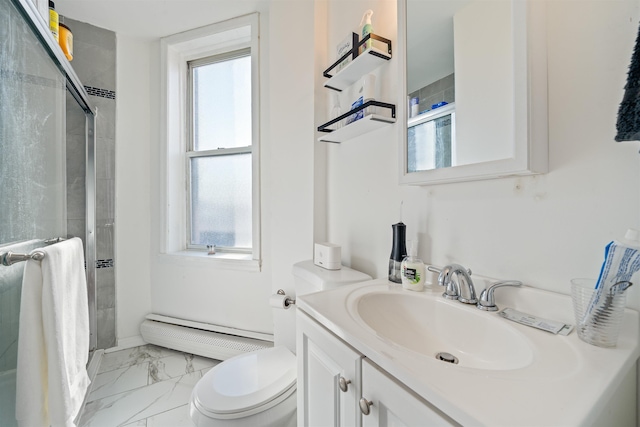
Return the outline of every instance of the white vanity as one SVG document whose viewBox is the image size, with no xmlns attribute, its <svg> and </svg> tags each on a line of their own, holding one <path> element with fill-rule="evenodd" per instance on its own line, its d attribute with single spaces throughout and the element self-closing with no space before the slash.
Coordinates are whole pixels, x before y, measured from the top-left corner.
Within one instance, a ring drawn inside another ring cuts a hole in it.
<svg viewBox="0 0 640 427">
<path fill-rule="evenodd" d="M 638 312 L 627 309 L 616 348 L 606 349 L 593 346 L 579 340 L 575 331 L 566 336 L 556 335 L 503 319 L 499 314 L 479 310 L 474 306 L 442 298 L 442 288 L 435 286 L 422 292 L 411 292 L 382 278 L 329 291 L 302 296 L 298 300 L 297 328 L 298 382 L 298 425 L 311 426 L 435 425 L 540 426 L 601 425 L 636 426 L 636 361 L 640 355 L 640 318 Z M 508 307 L 540 317 L 574 324 L 570 296 L 524 286 L 517 288 L 504 288 L 495 293 L 499 309 Z M 440 351 L 455 356 L 459 363 L 454 364 L 435 358 Z M 488 283 L 476 278 L 476 287 L 481 290 Z"/>
</svg>

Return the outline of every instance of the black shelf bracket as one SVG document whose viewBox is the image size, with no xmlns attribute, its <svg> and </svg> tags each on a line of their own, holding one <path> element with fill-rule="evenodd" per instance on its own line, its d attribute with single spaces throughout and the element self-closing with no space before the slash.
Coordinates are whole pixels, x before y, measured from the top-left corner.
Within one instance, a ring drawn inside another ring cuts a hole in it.
<svg viewBox="0 0 640 427">
<path fill-rule="evenodd" d="M 342 56 L 339 59 L 323 72 L 323 76 L 327 78 L 334 77 L 329 73 L 350 56 L 354 60 L 360 55 L 360 47 L 370 40 L 376 40 L 386 44 L 387 46 L 387 52 L 391 57 L 392 53 L 392 47 L 391 40 L 372 33 L 367 34 L 361 41 L 356 33 L 352 33 L 352 44 L 353 48 Z M 370 49 L 367 53 L 385 59 L 390 59 Z M 333 88 L 327 85 L 326 87 L 334 90 L 341 91 L 340 89 Z"/>
<path fill-rule="evenodd" d="M 320 132 L 332 132 L 336 129 L 328 129 L 328 127 L 352 115 L 356 114 L 360 111 L 372 106 L 379 107 L 387 108 L 391 110 L 391 117 L 395 119 L 396 117 L 396 106 L 393 104 L 381 102 L 379 101 L 371 100 L 366 102 L 362 105 L 345 113 L 318 127 L 317 130 Z"/>
</svg>

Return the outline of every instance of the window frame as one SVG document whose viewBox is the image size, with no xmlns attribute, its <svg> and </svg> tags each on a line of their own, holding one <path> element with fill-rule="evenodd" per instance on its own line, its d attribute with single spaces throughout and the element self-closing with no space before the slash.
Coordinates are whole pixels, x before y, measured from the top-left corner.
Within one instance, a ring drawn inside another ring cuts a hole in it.
<svg viewBox="0 0 640 427">
<path fill-rule="evenodd" d="M 185 245 L 187 249 L 196 250 L 207 250 L 207 245 L 192 244 L 192 184 L 191 161 L 195 158 L 206 158 L 239 154 L 253 154 L 253 144 L 248 146 L 228 148 L 221 148 L 195 151 L 195 120 L 193 76 L 193 71 L 196 67 L 209 65 L 235 59 L 249 57 L 253 60 L 250 47 L 244 48 L 187 61 L 187 82 L 186 101 L 187 121 L 186 126 L 188 134 L 186 153 L 186 178 L 187 187 L 186 196 L 186 238 Z M 216 246 L 216 252 L 239 253 L 252 254 L 252 247 L 234 247 Z M 252 199 L 252 213 L 254 211 Z M 253 223 L 256 218 L 251 218 Z"/>
<path fill-rule="evenodd" d="M 261 271 L 260 136 L 260 76 L 259 15 L 257 12 L 163 38 L 160 42 L 161 77 L 160 108 L 164 123 L 160 129 L 161 155 L 159 160 L 160 194 L 160 223 L 161 229 L 159 246 L 160 254 L 179 256 L 181 260 L 213 264 L 221 268 L 254 271 Z M 250 48 L 251 65 L 252 165 L 252 247 L 250 253 L 239 253 L 235 251 L 220 251 L 212 256 L 207 256 L 206 248 L 188 248 L 187 223 L 188 219 L 187 208 L 189 188 L 187 180 L 188 164 L 187 148 L 190 142 L 190 130 L 187 121 L 188 111 L 187 62 Z"/>
</svg>

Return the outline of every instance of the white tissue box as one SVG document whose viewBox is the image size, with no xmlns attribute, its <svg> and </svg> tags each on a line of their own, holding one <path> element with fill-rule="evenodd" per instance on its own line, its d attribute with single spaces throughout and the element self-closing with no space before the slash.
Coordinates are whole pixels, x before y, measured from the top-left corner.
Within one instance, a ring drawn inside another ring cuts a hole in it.
<svg viewBox="0 0 640 427">
<path fill-rule="evenodd" d="M 341 269 L 341 246 L 326 242 L 315 243 L 314 248 L 314 264 L 323 268 L 331 270 L 337 270 Z"/>
</svg>

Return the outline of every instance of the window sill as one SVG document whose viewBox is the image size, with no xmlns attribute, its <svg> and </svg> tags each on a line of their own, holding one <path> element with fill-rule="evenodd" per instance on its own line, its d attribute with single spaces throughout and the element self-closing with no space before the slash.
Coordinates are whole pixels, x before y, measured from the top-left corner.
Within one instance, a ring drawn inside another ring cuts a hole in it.
<svg viewBox="0 0 640 427">
<path fill-rule="evenodd" d="M 213 255 L 209 255 L 205 252 L 185 250 L 161 254 L 158 255 L 158 260 L 166 263 L 173 264 L 209 266 L 216 268 L 232 270 L 238 270 L 252 272 L 261 272 L 261 264 L 259 260 L 253 260 L 251 254 L 227 253 L 217 253 Z"/>
</svg>

